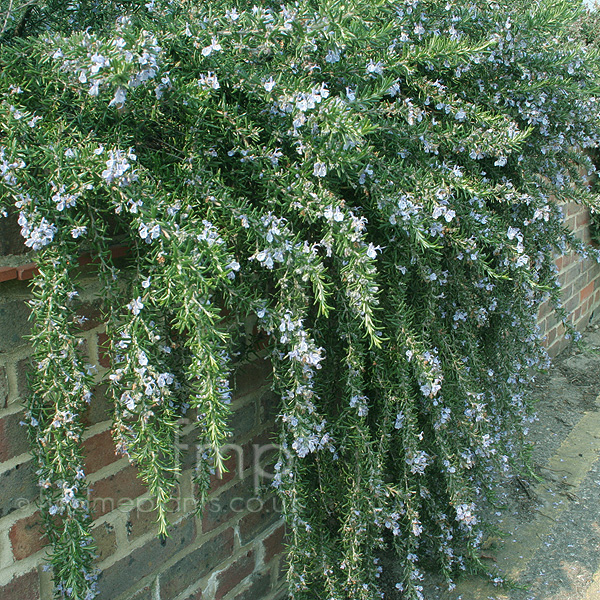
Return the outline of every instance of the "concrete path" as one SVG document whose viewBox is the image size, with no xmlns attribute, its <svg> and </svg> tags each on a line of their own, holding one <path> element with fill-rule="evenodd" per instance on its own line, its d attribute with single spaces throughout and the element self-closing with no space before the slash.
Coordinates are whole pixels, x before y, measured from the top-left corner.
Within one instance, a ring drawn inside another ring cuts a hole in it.
<svg viewBox="0 0 600 600">
<path fill-rule="evenodd" d="M 520 495 L 507 510 L 495 513 L 496 522 L 503 532 L 502 536 L 485 541 L 482 557 L 499 568 L 512 585 L 498 587 L 479 579 L 462 580 L 451 593 L 433 585 L 427 589 L 426 600 L 600 600 L 600 395 L 600 333 L 596 325 L 585 334 L 583 350 L 560 356 L 550 373 L 535 391 L 538 396 L 540 420 L 534 426 L 532 436 L 536 442 L 533 461 L 540 480 L 531 484 L 522 479 L 516 482 L 511 495 Z"/>
</svg>

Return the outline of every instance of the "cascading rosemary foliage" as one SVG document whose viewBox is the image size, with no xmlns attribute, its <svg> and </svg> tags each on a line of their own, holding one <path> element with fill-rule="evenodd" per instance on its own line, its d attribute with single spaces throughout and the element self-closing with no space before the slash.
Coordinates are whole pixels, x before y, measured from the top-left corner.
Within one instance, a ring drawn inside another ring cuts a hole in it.
<svg viewBox="0 0 600 600">
<path fill-rule="evenodd" d="M 280 395 L 280 442 L 283 448 L 275 480 L 289 527 L 289 588 L 292 599 L 370 600 L 382 596 L 380 553 L 396 553 L 400 574 L 393 594 L 420 599 L 423 563 L 437 564 L 449 582 L 465 568 L 480 568 L 481 510 L 497 478 L 517 464 L 530 411 L 523 390 L 533 368 L 547 364 L 536 323 L 536 309 L 544 297 L 558 301 L 553 252 L 581 245 L 562 227 L 560 202 L 597 202 L 583 182 L 593 167 L 581 149 L 597 146 L 600 136 L 599 52 L 567 36 L 580 11 L 573 0 L 506 1 L 499 4 L 485 0 L 302 0 L 293 4 L 154 0 L 132 11 L 131 3 L 75 3 L 64 12 L 50 4 L 5 15 L 0 54 L 0 203 L 5 211 L 16 213 L 27 246 L 37 251 L 40 273 L 34 281 L 35 359 L 29 414 L 58 597 L 85 599 L 94 597 L 93 553 L 81 443 L 81 413 L 91 398 L 91 375 L 78 343 L 74 304 L 78 255 L 87 251 L 96 256 L 113 358 L 108 381 L 114 402 L 114 437 L 155 497 L 162 531 L 179 466 L 175 442 L 181 415 L 198 413 L 198 442 L 207 446 L 207 462 L 197 471 L 201 491 L 206 489 L 211 468 L 219 468 L 229 432 L 230 369 L 242 320 L 253 313 L 270 339 L 276 392 Z M 108 247 L 116 241 L 127 244 L 131 255 L 125 264 L 114 263 Z"/>
</svg>

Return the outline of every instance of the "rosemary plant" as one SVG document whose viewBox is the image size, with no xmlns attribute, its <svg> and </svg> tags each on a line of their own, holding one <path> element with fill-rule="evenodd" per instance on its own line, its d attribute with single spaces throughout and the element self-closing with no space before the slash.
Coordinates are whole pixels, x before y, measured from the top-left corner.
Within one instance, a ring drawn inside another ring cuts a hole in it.
<svg viewBox="0 0 600 600">
<path fill-rule="evenodd" d="M 594 168 L 583 149 L 597 147 L 600 139 L 600 52 L 571 33 L 581 11 L 572 0 L 490 2 L 486 0 L 301 0 L 291 4 L 152 0 L 133 9 L 129 3 L 71 3 L 68 10 L 51 2 L 4 13 L 0 54 L 0 208 L 17 216 L 26 245 L 36 252 L 41 271 L 34 281 L 34 368 L 28 423 L 39 468 L 41 499 L 52 546 L 51 560 L 58 598 L 91 599 L 95 594 L 93 555 L 82 453 L 82 410 L 91 401 L 90 372 L 79 346 L 75 313 L 77 258 L 84 251 L 96 256 L 113 361 L 107 380 L 114 403 L 114 436 L 120 451 L 134 462 L 155 499 L 162 533 L 167 529 L 167 504 L 178 478 L 177 429 L 186 410 L 197 415 L 198 436 L 208 453 L 197 474 L 200 491 L 206 492 L 211 469 L 223 467 L 222 449 L 230 434 L 230 372 L 241 322 L 252 313 L 269 340 L 279 412 L 281 454 L 274 483 L 282 500 L 289 533 L 289 589 L 292 599 L 369 600 L 383 596 L 380 552 L 395 553 L 401 571 L 394 592 L 408 599 L 422 598 L 423 563 L 436 564 L 449 582 L 466 569 L 486 570 L 477 557 L 483 534 L 480 513 L 497 479 L 519 464 L 526 427 L 532 416 L 523 388 L 533 370 L 548 365 L 536 323 L 537 306 L 549 297 L 562 315 L 553 254 L 570 248 L 591 253 L 562 226 L 562 202 L 598 203 L 585 181 Z M 116 239 L 127 244 L 131 254 L 125 264 L 113 261 L 108 248 Z"/>
</svg>

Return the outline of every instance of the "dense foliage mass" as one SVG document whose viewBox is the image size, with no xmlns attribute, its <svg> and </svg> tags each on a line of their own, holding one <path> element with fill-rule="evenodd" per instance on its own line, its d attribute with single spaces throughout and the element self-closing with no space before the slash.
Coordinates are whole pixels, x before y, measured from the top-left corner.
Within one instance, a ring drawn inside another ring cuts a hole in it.
<svg viewBox="0 0 600 600">
<path fill-rule="evenodd" d="M 230 371 L 253 348 L 239 346 L 245 317 L 254 315 L 269 341 L 279 408 L 281 454 L 275 480 L 289 527 L 289 590 L 293 599 L 368 600 L 382 596 L 380 553 L 395 553 L 400 567 L 395 594 L 420 599 L 423 564 L 436 564 L 451 585 L 456 573 L 479 565 L 480 513 L 497 479 L 518 463 L 530 411 L 523 389 L 533 369 L 547 364 L 536 323 L 536 307 L 548 296 L 559 306 L 553 252 L 580 245 L 561 225 L 561 201 L 596 202 L 584 182 L 593 167 L 581 149 L 597 146 L 600 138 L 599 52 L 571 35 L 580 11 L 572 0 L 490 2 L 486 0 L 304 0 L 287 5 L 153 0 L 133 11 L 129 3 L 34 4 L 5 14 L 0 53 L 0 202 L 6 213 L 16 212 L 27 246 L 37 251 L 40 271 L 34 282 L 34 368 L 29 416 L 58 597 L 85 599 L 94 597 L 93 551 L 81 443 L 81 413 L 91 398 L 92 369 L 81 354 L 75 313 L 77 258 L 84 251 L 96 256 L 114 362 L 108 380 L 114 404 L 114 437 L 121 452 L 132 459 L 155 498 L 162 530 L 179 467 L 175 443 L 180 416 L 197 413 L 198 438 L 208 451 L 196 474 L 200 490 L 206 490 L 211 469 L 220 468 L 229 431 Z M 132 254 L 125 265 L 112 260 L 109 246 L 123 240 Z"/>
<path fill-rule="evenodd" d="M 586 45 L 594 47 L 596 50 L 600 50 L 600 4 L 596 1 L 589 3 L 594 5 L 593 10 L 585 11 L 575 23 L 573 31 Z M 590 156 L 596 169 L 596 172 L 590 181 L 592 189 L 596 194 L 600 194 L 600 179 L 599 175 L 600 165 L 600 148 L 596 147 L 588 150 Z M 590 228 L 592 239 L 596 246 L 600 245 L 600 212 L 594 212 L 589 216 L 591 217 Z"/>
</svg>

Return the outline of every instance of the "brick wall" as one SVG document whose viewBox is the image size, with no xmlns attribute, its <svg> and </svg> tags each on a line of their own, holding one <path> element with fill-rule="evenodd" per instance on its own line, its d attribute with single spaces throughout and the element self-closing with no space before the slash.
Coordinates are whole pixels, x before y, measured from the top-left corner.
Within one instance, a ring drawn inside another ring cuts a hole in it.
<svg viewBox="0 0 600 600">
<path fill-rule="evenodd" d="M 89 318 L 82 334 L 92 362 L 100 366 L 95 397 L 84 418 L 88 426 L 85 438 L 86 468 L 91 488 L 90 498 L 95 518 L 93 531 L 98 551 L 100 600 L 277 600 L 286 596 L 282 591 L 283 529 L 278 502 L 268 491 L 268 474 L 264 464 L 270 455 L 276 403 L 268 382 L 270 367 L 268 360 L 259 358 L 240 367 L 234 379 L 234 435 L 228 463 L 230 471 L 221 478 L 214 477 L 209 501 L 201 514 L 196 515 L 192 491 L 192 474 L 196 451 L 189 425 L 184 427 L 181 442 L 183 471 L 172 507 L 170 536 L 165 539 L 157 538 L 151 499 L 128 461 L 116 455 L 110 432 L 110 405 L 103 393 L 104 387 L 100 382 L 107 358 L 100 352 L 105 338 L 98 311 L 93 303 L 94 281 L 83 281 L 81 313 Z M 26 373 L 30 348 L 23 338 L 29 331 L 28 312 L 25 301 L 30 295 L 25 281 L 0 282 L 0 600 L 52 600 L 51 575 L 44 571 L 44 536 L 35 502 L 38 492 L 24 427 L 19 425 L 23 418 L 22 401 L 27 394 Z"/>
<path fill-rule="evenodd" d="M 570 319 L 575 328 L 581 332 L 586 328 L 591 318 L 600 305 L 600 265 L 590 258 L 583 259 L 573 253 L 569 253 L 556 259 L 561 287 L 561 296 L 563 305 L 571 315 Z M 546 346 L 551 356 L 555 356 L 569 345 L 570 341 L 564 338 L 564 327 L 553 314 L 547 302 L 540 307 L 539 316 L 539 324 L 546 337 Z M 572 202 L 563 206 L 566 225 L 581 239 L 586 243 L 590 242 L 589 224 L 590 220 L 588 209 Z"/>
<path fill-rule="evenodd" d="M 214 478 L 209 502 L 200 515 L 195 514 L 192 498 L 192 471 L 196 454 L 192 437 L 184 427 L 182 472 L 177 495 L 172 504 L 170 537 L 162 540 L 157 537 L 150 498 L 126 459 L 116 456 L 110 432 L 110 406 L 103 392 L 102 375 L 108 365 L 102 347 L 105 337 L 94 302 L 94 279 L 83 280 L 81 313 L 88 318 L 83 334 L 91 362 L 99 366 L 95 397 L 84 418 L 87 425 L 85 441 L 87 471 L 92 489 L 90 497 L 96 519 L 93 530 L 98 550 L 100 600 L 280 600 L 286 596 L 282 588 L 284 530 L 275 498 L 257 485 L 258 467 L 267 456 L 274 426 L 276 400 L 269 390 L 269 362 L 260 358 L 241 367 L 236 374 L 230 472 Z M 18 266 L 29 259 L 10 256 L 0 263 L 0 600 L 50 600 L 52 596 L 50 574 L 42 569 L 45 554 L 44 539 L 35 502 L 38 492 L 24 428 L 19 425 L 23 417 L 22 401 L 27 395 L 26 374 L 30 350 L 24 338 L 29 331 L 27 300 L 30 296 L 26 280 L 34 274 L 31 266 Z M 600 267 L 594 262 L 569 255 L 557 258 L 565 306 L 572 311 L 576 329 L 583 329 L 600 303 Z M 549 351 L 554 356 L 569 343 L 561 339 L 562 329 L 544 304 L 540 310 L 540 325 L 546 334 Z M 565 207 L 566 222 L 585 240 L 589 241 L 587 210 L 573 204 Z M 20 254 L 19 241 L 5 236 L 0 253 Z"/>
</svg>

